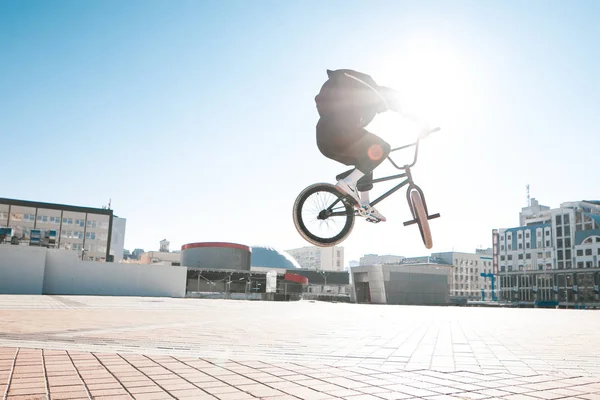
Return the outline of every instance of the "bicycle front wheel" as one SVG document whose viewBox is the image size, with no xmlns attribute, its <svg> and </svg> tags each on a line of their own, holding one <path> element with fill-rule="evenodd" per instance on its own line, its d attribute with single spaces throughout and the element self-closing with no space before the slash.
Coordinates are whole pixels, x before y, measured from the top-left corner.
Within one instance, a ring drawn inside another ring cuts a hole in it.
<svg viewBox="0 0 600 400">
<path fill-rule="evenodd" d="M 433 247 L 432 236 L 428 221 L 428 217 L 421 194 L 418 190 L 412 190 L 410 193 L 410 197 L 412 205 L 413 215 L 417 222 L 423 242 L 428 250 Z"/>
<path fill-rule="evenodd" d="M 325 183 L 318 183 L 308 187 L 301 192 L 294 203 L 293 210 L 294 225 L 303 238 L 312 244 L 323 247 L 329 247 L 340 243 L 348 237 L 354 227 L 354 208 L 333 185 Z"/>
</svg>

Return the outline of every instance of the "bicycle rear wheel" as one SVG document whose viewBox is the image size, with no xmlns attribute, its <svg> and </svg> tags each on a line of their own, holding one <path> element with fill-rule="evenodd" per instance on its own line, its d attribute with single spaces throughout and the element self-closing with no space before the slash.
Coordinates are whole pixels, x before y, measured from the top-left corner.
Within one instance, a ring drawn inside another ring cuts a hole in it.
<svg viewBox="0 0 600 400">
<path fill-rule="evenodd" d="M 323 247 L 329 247 L 340 243 L 348 237 L 354 227 L 354 208 L 333 185 L 325 183 L 318 183 L 308 187 L 299 194 L 293 206 L 293 217 L 295 226 L 301 236 L 312 244 Z"/>
<path fill-rule="evenodd" d="M 431 230 L 429 226 L 428 217 L 421 194 L 418 190 L 415 189 L 410 191 L 410 198 L 412 205 L 412 209 L 413 215 L 417 222 L 423 242 L 426 248 L 430 249 L 433 247 Z"/>
</svg>

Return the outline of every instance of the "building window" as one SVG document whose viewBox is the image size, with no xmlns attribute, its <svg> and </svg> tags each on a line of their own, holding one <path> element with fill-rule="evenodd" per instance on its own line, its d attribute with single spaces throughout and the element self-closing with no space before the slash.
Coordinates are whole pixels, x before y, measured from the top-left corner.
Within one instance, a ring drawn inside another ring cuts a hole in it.
<svg viewBox="0 0 600 400">
<path fill-rule="evenodd" d="M 505 267 L 503 264 L 500 268 L 501 273 L 502 272 L 505 272 Z"/>
<path fill-rule="evenodd" d="M 571 259 L 571 251 L 570 249 L 566 249 L 565 252 L 565 259 Z"/>
<path fill-rule="evenodd" d="M 563 216 L 565 226 L 566 225 L 570 224 L 570 216 L 569 214 L 564 214 Z"/>
<path fill-rule="evenodd" d="M 569 238 L 565 238 L 565 247 L 570 248 L 571 246 L 571 239 Z"/>
<path fill-rule="evenodd" d="M 556 223 L 557 225 L 561 225 L 562 223 L 562 219 L 561 215 L 556 215 L 556 218 L 555 216 Z"/>
<path fill-rule="evenodd" d="M 577 262 L 577 268 L 583 269 L 582 268 L 584 267 L 584 263 L 580 261 L 581 262 Z"/>
<path fill-rule="evenodd" d="M 546 240 L 546 247 L 550 247 L 550 241 L 548 240 Z"/>
<path fill-rule="evenodd" d="M 577 255 L 578 257 L 583 256 L 583 251 L 582 249 L 578 249 L 577 251 Z"/>
<path fill-rule="evenodd" d="M 531 254 L 529 253 L 526 254 L 526 259 L 531 259 Z"/>
<path fill-rule="evenodd" d="M 527 238 L 530 238 L 530 233 L 528 230 L 525 234 L 526 239 Z"/>
<path fill-rule="evenodd" d="M 570 261 L 566 261 L 565 263 L 565 267 L 568 269 L 572 268 L 572 262 Z"/>
<path fill-rule="evenodd" d="M 586 268 L 592 268 L 593 266 L 593 262 L 591 261 L 586 261 Z"/>
<path fill-rule="evenodd" d="M 539 264 L 538 266 L 538 270 L 543 270 L 543 264 Z"/>
<path fill-rule="evenodd" d="M 558 269 L 564 269 L 564 262 L 562 261 L 560 261 L 556 264 L 558 264 Z"/>
<path fill-rule="evenodd" d="M 542 233 L 539 229 L 537 232 L 537 237 L 541 237 L 542 235 Z"/>
<path fill-rule="evenodd" d="M 519 232 L 518 237 L 519 240 L 522 239 L 522 234 L 520 233 Z"/>
<path fill-rule="evenodd" d="M 501 251 L 504 251 L 505 250 L 505 246 L 503 245 L 501 245 Z"/>
<path fill-rule="evenodd" d="M 557 247 L 562 248 L 563 246 L 563 240 L 561 239 L 557 239 Z"/>
<path fill-rule="evenodd" d="M 562 233 L 562 227 L 557 227 L 556 229 L 556 233 L 557 237 L 561 237 L 563 236 Z"/>
<path fill-rule="evenodd" d="M 528 241 L 526 244 L 526 248 L 529 249 L 530 248 L 530 244 Z"/>
<path fill-rule="evenodd" d="M 508 268 L 508 272 L 512 272 L 513 269 L 511 264 L 510 266 L 509 264 Z"/>
<path fill-rule="evenodd" d="M 518 245 L 518 249 L 522 249 L 523 248 L 522 243 L 519 243 Z"/>
<path fill-rule="evenodd" d="M 570 236 L 570 225 L 569 227 L 568 225 L 564 227 L 564 232 L 565 236 Z"/>
<path fill-rule="evenodd" d="M 587 256 L 591 256 L 592 254 L 592 249 L 585 249 L 585 255 Z"/>
<path fill-rule="evenodd" d="M 563 250 L 558 250 L 557 253 L 557 258 L 558 260 L 562 260 L 564 259 L 563 254 Z"/>
<path fill-rule="evenodd" d="M 505 261 L 505 256 L 503 255 L 501 255 L 500 258 L 501 261 Z"/>
<path fill-rule="evenodd" d="M 512 255 L 508 255 L 507 258 L 508 261 L 511 261 L 512 259 Z"/>
<path fill-rule="evenodd" d="M 519 254 L 518 257 L 519 260 L 522 260 L 523 258 L 523 254 Z"/>
<path fill-rule="evenodd" d="M 551 256 L 551 251 L 547 251 L 546 254 L 546 258 L 550 258 Z"/>
</svg>

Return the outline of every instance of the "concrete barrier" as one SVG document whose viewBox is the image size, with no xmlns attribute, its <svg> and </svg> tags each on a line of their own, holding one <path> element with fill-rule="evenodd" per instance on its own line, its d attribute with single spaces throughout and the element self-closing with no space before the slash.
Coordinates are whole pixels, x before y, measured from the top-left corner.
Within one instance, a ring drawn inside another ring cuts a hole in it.
<svg viewBox="0 0 600 400">
<path fill-rule="evenodd" d="M 0 294 L 39 294 L 62 295 L 98 295 L 121 296 L 178 297 L 185 297 L 187 268 L 178 266 L 133 264 L 83 261 L 78 258 L 76 253 L 72 252 L 26 246 L 0 245 Z"/>
</svg>

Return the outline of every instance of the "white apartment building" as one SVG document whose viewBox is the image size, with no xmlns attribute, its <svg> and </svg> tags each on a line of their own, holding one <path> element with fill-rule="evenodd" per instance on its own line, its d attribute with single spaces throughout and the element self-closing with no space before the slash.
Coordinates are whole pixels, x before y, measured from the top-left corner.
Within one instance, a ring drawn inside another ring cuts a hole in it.
<svg viewBox="0 0 600 400">
<path fill-rule="evenodd" d="M 600 201 L 579 201 L 562 203 L 559 208 L 552 209 L 541 205 L 533 198 L 530 206 L 523 208 L 519 215 L 520 227 L 493 230 L 494 243 L 498 248 L 496 262 L 504 300 L 523 303 L 571 306 L 575 304 L 598 304 L 600 277 Z"/>
<path fill-rule="evenodd" d="M 498 283 L 493 275 L 493 256 L 492 249 L 478 250 L 474 253 L 454 252 L 433 253 L 431 257 L 440 259 L 453 266 L 450 285 L 450 297 L 461 298 L 471 300 L 492 300 L 492 279 L 494 279 L 494 298 L 497 298 L 498 290 Z"/>
<path fill-rule="evenodd" d="M 364 256 L 360 258 L 359 262 L 359 266 L 384 265 L 394 265 L 402 263 L 405 258 L 404 256 L 392 255 L 365 254 Z"/>
<path fill-rule="evenodd" d="M 302 268 L 329 271 L 344 271 L 344 248 L 340 246 L 327 247 L 308 246 L 289 250 L 285 251 L 299 263 Z"/>
</svg>

